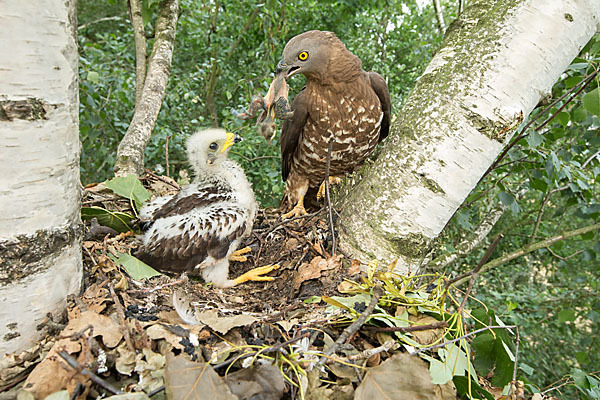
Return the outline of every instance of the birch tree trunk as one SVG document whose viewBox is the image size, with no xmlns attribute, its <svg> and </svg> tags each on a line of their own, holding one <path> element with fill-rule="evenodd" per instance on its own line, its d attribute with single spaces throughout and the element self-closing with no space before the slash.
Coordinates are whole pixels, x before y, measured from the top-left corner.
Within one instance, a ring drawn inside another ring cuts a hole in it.
<svg viewBox="0 0 600 400">
<path fill-rule="evenodd" d="M 600 20 L 600 0 L 480 0 L 471 2 L 459 19 L 449 27 L 443 44 L 421 77 L 392 126 L 391 131 L 376 162 L 364 169 L 363 177 L 342 200 L 342 211 L 338 222 L 342 249 L 364 260 L 377 259 L 388 263 L 398 258 L 397 271 L 401 273 L 418 270 L 428 258 L 432 243 L 511 137 L 515 129 L 532 110 L 593 35 Z"/>
<path fill-rule="evenodd" d="M 37 340 L 36 327 L 48 313 L 62 312 L 66 304 L 66 295 L 79 292 L 82 275 L 80 207 L 78 105 L 76 19 L 76 0 L 42 0 L 33 2 L 14 0 L 0 0 L 0 44 L 0 135 L 1 142 L 0 163 L 2 170 L 0 177 L 0 355 L 29 348 Z"/>
<path fill-rule="evenodd" d="M 160 110 L 171 68 L 171 63 L 175 38 L 178 15 L 178 0 L 162 0 L 159 7 L 155 30 L 155 40 L 152 53 L 149 59 L 148 66 L 140 101 L 136 103 L 136 108 L 130 125 L 117 150 L 117 157 L 114 168 L 115 176 L 126 176 L 130 174 L 141 175 L 144 169 L 144 152 L 151 135 Z"/>
</svg>

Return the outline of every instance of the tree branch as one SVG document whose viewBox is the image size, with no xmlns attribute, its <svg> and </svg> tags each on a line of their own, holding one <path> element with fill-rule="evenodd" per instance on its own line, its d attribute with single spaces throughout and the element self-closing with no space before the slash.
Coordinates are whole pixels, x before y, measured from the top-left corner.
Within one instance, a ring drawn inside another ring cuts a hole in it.
<svg viewBox="0 0 600 400">
<path fill-rule="evenodd" d="M 533 244 L 525 246 L 513 252 L 496 259 L 482 266 L 479 273 L 482 273 L 488 270 L 496 267 L 521 256 L 542 248 L 548 247 L 557 242 L 576 236 L 580 235 L 600 229 L 600 223 L 598 223 L 571 231 L 565 232 L 561 234 Z M 459 285 L 465 282 L 469 277 L 465 277 L 455 282 L 455 285 Z"/>
<path fill-rule="evenodd" d="M 446 26 L 444 20 L 443 12 L 442 7 L 440 0 L 433 0 L 433 5 L 437 22 L 439 31 L 440 31 L 441 35 L 444 35 L 446 31 Z"/>
<path fill-rule="evenodd" d="M 430 267 L 437 270 L 443 268 L 461 258 L 467 255 L 478 245 L 484 240 L 504 213 L 507 207 L 503 203 L 499 202 L 484 218 L 477 228 L 473 232 L 470 236 L 458 244 L 454 253 L 450 253 L 444 254 L 436 258 L 429 263 Z"/>
<path fill-rule="evenodd" d="M 137 110 L 137 108 L 141 100 L 143 88 L 146 76 L 146 41 L 140 0 L 129 0 L 130 16 L 131 24 L 134 32 L 134 36 L 136 56 L 136 90 L 135 105 Z"/>
<path fill-rule="evenodd" d="M 159 113 L 167 82 L 170 74 L 178 13 L 178 0 L 162 0 L 159 7 L 158 16 L 156 24 L 156 37 L 148 65 L 148 70 L 140 102 L 136 108 L 130 125 L 117 150 L 117 158 L 114 168 L 115 176 L 125 176 L 131 174 L 141 175 L 144 170 L 144 151 L 151 135 Z"/>
</svg>

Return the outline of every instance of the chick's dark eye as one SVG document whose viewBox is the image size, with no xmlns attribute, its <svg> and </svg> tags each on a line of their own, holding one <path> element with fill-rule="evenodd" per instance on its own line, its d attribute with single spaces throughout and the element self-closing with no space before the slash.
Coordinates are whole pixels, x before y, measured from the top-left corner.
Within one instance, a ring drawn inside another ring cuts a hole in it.
<svg viewBox="0 0 600 400">
<path fill-rule="evenodd" d="M 209 146 L 210 150 L 214 150 L 213 151 L 218 149 L 218 144 L 216 142 L 212 142 Z"/>
<path fill-rule="evenodd" d="M 302 52 L 298 54 L 298 59 L 302 61 L 306 61 L 307 60 L 309 55 L 308 52 L 304 51 L 302 51 Z"/>
</svg>

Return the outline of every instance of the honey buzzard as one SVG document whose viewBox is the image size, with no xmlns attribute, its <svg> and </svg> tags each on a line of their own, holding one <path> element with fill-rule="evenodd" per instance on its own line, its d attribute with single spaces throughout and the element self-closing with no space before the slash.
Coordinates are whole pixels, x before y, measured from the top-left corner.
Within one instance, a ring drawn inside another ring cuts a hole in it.
<svg viewBox="0 0 600 400">
<path fill-rule="evenodd" d="M 391 111 L 390 95 L 385 80 L 377 72 L 367 72 L 362 69 L 360 59 L 349 51 L 334 33 L 312 30 L 294 37 L 286 44 L 281 61 L 277 65 L 276 74 L 284 73 L 286 79 L 296 74 L 304 74 L 306 78 L 306 87 L 296 95 L 291 107 L 293 114 L 291 119 L 284 121 L 281 134 L 282 176 L 286 183 L 285 195 L 288 205 L 296 205 L 289 213 L 283 215 L 284 218 L 306 214 L 304 199 L 308 191 L 318 188 L 324 181 L 329 140 L 333 141 L 330 163 L 330 177 L 339 177 L 354 170 L 372 153 L 378 143 L 388 135 Z"/>
<path fill-rule="evenodd" d="M 249 280 L 274 280 L 261 275 L 277 268 L 277 265 L 256 268 L 233 280 L 228 280 L 229 260 L 245 261 L 245 257 L 240 255 L 250 250 L 248 248 L 236 251 L 242 240 L 250 234 L 257 209 L 257 205 L 254 194 L 243 170 L 238 164 L 226 157 L 230 147 L 242 139 L 238 136 L 221 129 L 210 129 L 196 133 L 187 140 L 187 156 L 195 174 L 194 181 L 175 195 L 159 197 L 140 210 L 140 221 L 150 226 L 142 238 L 142 245 L 136 255 L 142 260 L 157 269 L 201 275 L 205 281 L 214 283 L 217 287 L 230 287 Z"/>
</svg>

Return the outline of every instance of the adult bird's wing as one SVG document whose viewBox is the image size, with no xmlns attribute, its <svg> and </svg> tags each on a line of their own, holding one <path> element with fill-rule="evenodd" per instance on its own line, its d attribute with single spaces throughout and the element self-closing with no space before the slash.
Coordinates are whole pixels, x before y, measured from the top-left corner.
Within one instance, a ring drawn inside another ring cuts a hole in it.
<svg viewBox="0 0 600 400">
<path fill-rule="evenodd" d="M 282 170 L 282 177 L 285 182 L 290 173 L 293 156 L 295 152 L 308 116 L 308 109 L 306 89 L 302 89 L 295 97 L 291 107 L 294 113 L 292 118 L 284 121 L 282 128 L 281 138 Z"/>
<path fill-rule="evenodd" d="M 381 123 L 379 138 L 379 142 L 386 138 L 389 132 L 390 123 L 391 115 L 391 101 L 389 91 L 386 83 L 383 77 L 379 74 L 375 72 L 371 71 L 367 73 L 370 79 L 371 86 L 375 92 L 381 103 L 383 113 L 383 117 Z"/>
</svg>

